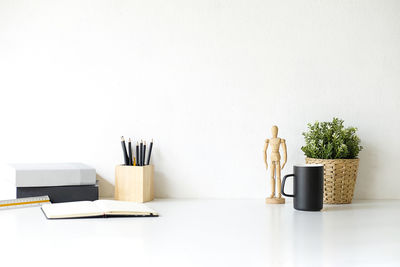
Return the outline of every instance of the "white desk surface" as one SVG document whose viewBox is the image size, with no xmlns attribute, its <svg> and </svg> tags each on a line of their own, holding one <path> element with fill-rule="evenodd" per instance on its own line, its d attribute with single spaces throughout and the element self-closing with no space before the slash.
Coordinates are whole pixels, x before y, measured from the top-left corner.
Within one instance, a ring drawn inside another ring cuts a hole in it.
<svg viewBox="0 0 400 267">
<path fill-rule="evenodd" d="M 325 206 L 323 212 L 303 212 L 294 210 L 291 202 L 284 205 L 266 205 L 262 199 L 256 200 L 169 200 L 165 199 L 151 202 L 147 204 L 158 211 L 161 216 L 157 218 L 109 218 L 57 220 L 47 220 L 38 207 L 8 210 L 0 210 L 0 266 L 169 266 L 294 266 L 364 266 L 400 266 L 400 201 L 356 201 L 350 205 Z"/>
</svg>

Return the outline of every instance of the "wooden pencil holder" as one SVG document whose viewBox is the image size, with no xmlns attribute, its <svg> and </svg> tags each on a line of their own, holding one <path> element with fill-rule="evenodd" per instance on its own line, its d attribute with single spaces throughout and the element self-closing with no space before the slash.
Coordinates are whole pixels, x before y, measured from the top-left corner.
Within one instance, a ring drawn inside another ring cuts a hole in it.
<svg viewBox="0 0 400 267">
<path fill-rule="evenodd" d="M 153 165 L 137 166 L 117 165 L 115 171 L 115 199 L 118 200 L 140 202 L 146 202 L 150 201 L 154 199 L 154 170 Z"/>
</svg>

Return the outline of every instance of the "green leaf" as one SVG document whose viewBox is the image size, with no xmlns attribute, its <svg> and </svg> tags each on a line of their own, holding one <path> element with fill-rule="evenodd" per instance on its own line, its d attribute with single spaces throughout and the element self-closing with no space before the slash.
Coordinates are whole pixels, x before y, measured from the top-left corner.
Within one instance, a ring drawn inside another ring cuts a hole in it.
<svg viewBox="0 0 400 267">
<path fill-rule="evenodd" d="M 305 144 L 301 149 L 307 157 L 313 158 L 330 159 L 352 159 L 357 157 L 359 153 L 363 148 L 360 144 L 362 142 L 356 133 L 358 128 L 352 127 L 345 128 L 343 119 L 333 118 L 332 122 L 319 122 L 317 121 L 313 124 L 307 124 L 308 128 L 308 131 L 303 133 Z"/>
</svg>

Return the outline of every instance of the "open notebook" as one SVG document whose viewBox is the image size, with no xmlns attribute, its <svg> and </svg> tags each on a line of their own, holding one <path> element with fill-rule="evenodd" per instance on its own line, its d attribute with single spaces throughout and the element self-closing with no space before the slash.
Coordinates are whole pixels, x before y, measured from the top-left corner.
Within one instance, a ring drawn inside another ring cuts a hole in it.
<svg viewBox="0 0 400 267">
<path fill-rule="evenodd" d="M 46 204 L 41 207 L 45 215 L 49 219 L 60 219 L 73 218 L 96 217 L 128 216 L 142 216 L 153 217 L 158 215 L 155 211 L 140 203 L 130 202 L 125 201 L 107 200 L 98 200 L 94 201 L 81 201 L 64 203 L 50 204 Z"/>
</svg>

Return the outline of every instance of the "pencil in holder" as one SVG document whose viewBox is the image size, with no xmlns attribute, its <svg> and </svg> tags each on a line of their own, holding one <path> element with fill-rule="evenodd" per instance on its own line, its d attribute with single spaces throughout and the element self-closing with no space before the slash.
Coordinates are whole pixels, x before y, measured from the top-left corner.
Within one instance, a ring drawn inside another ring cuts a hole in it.
<svg viewBox="0 0 400 267">
<path fill-rule="evenodd" d="M 115 199 L 118 200 L 128 201 L 141 202 L 141 203 L 150 201 L 154 199 L 154 170 L 153 165 L 139 166 L 117 165 L 115 171 Z"/>
</svg>

